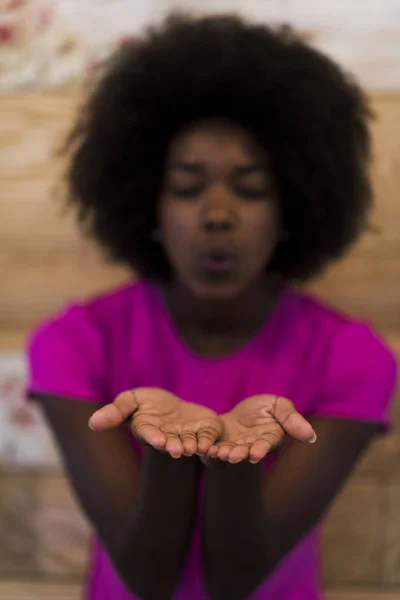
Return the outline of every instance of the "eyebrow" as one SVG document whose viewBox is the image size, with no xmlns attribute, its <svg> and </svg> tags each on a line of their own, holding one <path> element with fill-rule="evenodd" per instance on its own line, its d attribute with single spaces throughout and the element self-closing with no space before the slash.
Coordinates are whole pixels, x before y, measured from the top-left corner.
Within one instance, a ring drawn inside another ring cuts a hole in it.
<svg viewBox="0 0 400 600">
<path fill-rule="evenodd" d="M 267 172 L 266 167 L 260 164 L 254 164 L 250 165 L 240 165 L 234 168 L 240 175 L 250 175 L 250 174 L 262 172 L 262 173 L 267 174 Z"/>
<path fill-rule="evenodd" d="M 180 161 L 170 163 L 169 168 L 171 170 L 183 170 L 192 173 L 197 173 L 205 169 L 203 163 L 191 162 L 186 162 Z M 266 167 L 260 164 L 250 164 L 248 165 L 238 165 L 233 167 L 236 173 L 243 176 L 261 172 L 266 174 Z"/>
<path fill-rule="evenodd" d="M 183 170 L 192 173 L 197 173 L 204 169 L 204 167 L 201 163 L 189 162 L 185 162 L 182 161 L 178 162 L 172 162 L 167 166 L 171 170 Z"/>
</svg>

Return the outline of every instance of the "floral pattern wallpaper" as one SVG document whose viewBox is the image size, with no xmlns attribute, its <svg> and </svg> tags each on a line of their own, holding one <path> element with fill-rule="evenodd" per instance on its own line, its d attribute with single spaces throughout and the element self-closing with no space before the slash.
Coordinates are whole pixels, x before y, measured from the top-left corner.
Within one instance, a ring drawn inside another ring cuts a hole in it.
<svg viewBox="0 0 400 600">
<path fill-rule="evenodd" d="M 271 23 L 290 22 L 319 47 L 340 61 L 358 76 L 369 88 L 400 88 L 400 0 L 258 0 L 204 0 L 200 3 L 190 0 L 0 0 L 0 91 L 31 88 L 49 88 L 80 85 L 98 74 L 111 52 L 120 45 L 134 40 L 147 24 L 157 21 L 171 8 L 200 12 L 218 11 L 238 11 L 256 19 Z"/>
<path fill-rule="evenodd" d="M 173 7 L 199 12 L 199 3 L 202 12 L 217 11 L 237 11 L 272 24 L 290 22 L 311 42 L 338 60 L 352 71 L 369 89 L 388 90 L 400 90 L 400 0 L 285 0 L 204 0 L 200 3 L 194 0 L 0 0 L 0 94 L 33 90 L 70 89 L 90 84 L 101 72 L 110 54 L 122 44 L 133 43 L 146 25 L 158 20 Z M 26 366 L 22 352 L 13 354 L 5 349 L 0 352 L 0 469 L 11 466 L 59 466 L 57 451 L 37 406 L 24 399 L 24 384 L 26 376 Z"/>
<path fill-rule="evenodd" d="M 25 397 L 24 389 L 26 378 L 26 364 L 22 353 L 0 352 L 0 469 L 22 467 L 36 467 L 53 468 L 59 466 L 59 458 L 54 442 L 37 405 L 33 402 L 28 401 Z"/>
<path fill-rule="evenodd" d="M 6 91 L 20 88 L 72 86 L 82 82 L 96 74 L 107 56 L 120 44 L 124 43 L 132 36 L 132 32 L 125 32 L 122 26 L 116 27 L 110 22 L 106 11 L 96 10 L 91 0 L 81 0 L 77 2 L 65 0 L 0 0 L 0 91 Z M 98 3 L 100 9 L 102 4 L 115 6 L 116 2 Z"/>
</svg>

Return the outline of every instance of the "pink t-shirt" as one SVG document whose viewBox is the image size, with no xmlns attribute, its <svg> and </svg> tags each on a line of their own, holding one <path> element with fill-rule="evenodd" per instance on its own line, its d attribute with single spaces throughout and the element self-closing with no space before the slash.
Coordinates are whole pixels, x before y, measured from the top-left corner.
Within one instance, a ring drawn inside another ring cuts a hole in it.
<svg viewBox="0 0 400 600">
<path fill-rule="evenodd" d="M 312 298 L 293 290 L 284 290 L 272 314 L 254 338 L 238 351 L 221 358 L 204 358 L 189 349 L 175 328 L 156 285 L 141 280 L 83 304 L 74 304 L 36 329 L 29 346 L 30 370 L 29 391 L 41 391 L 88 401 L 111 402 L 120 391 L 140 386 L 155 386 L 171 391 L 186 400 L 211 407 L 218 413 L 226 412 L 244 398 L 261 393 L 277 394 L 290 398 L 304 416 L 325 415 L 377 422 L 386 429 L 389 424 L 388 409 L 396 381 L 396 361 L 391 351 L 368 325 L 349 319 Z M 252 595 L 251 600 L 321 600 L 318 526 L 301 541 Z M 95 540 L 91 560 L 87 596 L 88 600 L 134 600 L 135 596 L 125 589 L 100 542 Z M 197 524 L 180 585 L 173 600 L 207 600 L 203 584 L 199 528 Z M 279 458 L 278 454 L 265 460 L 266 471 Z M 140 453 L 140 445 L 132 439 L 133 447 Z"/>
</svg>

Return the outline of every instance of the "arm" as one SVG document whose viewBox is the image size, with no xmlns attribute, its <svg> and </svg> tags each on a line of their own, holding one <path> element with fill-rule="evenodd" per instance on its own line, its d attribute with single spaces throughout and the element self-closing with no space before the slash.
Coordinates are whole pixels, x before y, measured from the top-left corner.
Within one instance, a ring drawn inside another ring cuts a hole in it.
<svg viewBox="0 0 400 600">
<path fill-rule="evenodd" d="M 169 454 L 157 451 L 150 447 L 145 447 L 141 467 L 126 432 L 120 428 L 99 433 L 91 431 L 87 424 L 93 413 L 101 405 L 54 397 L 40 396 L 39 401 L 57 441 L 74 489 L 85 512 L 104 544 L 117 571 L 129 590 L 145 600 L 162 600 L 170 598 L 178 581 L 190 540 L 195 507 L 198 473 L 198 459 L 192 458 L 172 459 Z"/>
<path fill-rule="evenodd" d="M 207 588 L 212 600 L 241 600 L 248 597 L 283 558 L 320 519 L 343 484 L 358 458 L 368 445 L 378 427 L 372 423 L 327 419 L 310 420 L 318 436 L 318 442 L 314 445 L 292 442 L 281 451 L 281 455 L 268 475 L 264 476 L 262 464 L 222 464 L 209 467 L 206 472 L 206 487 L 203 538 Z"/>
</svg>

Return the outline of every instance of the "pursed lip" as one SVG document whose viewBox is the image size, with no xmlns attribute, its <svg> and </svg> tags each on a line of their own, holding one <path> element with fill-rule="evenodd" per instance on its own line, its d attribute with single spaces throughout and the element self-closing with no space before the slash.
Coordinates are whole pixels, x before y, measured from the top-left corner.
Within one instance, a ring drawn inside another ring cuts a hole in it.
<svg viewBox="0 0 400 600">
<path fill-rule="evenodd" d="M 239 258 L 239 255 L 237 251 L 227 246 L 210 246 L 200 251 L 198 255 L 198 261 L 201 268 L 206 271 L 223 273 L 231 271 L 235 268 Z"/>
</svg>

